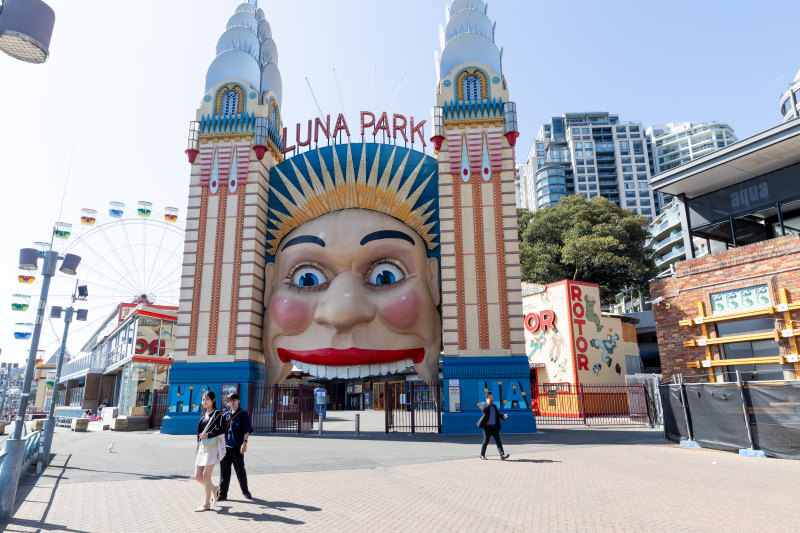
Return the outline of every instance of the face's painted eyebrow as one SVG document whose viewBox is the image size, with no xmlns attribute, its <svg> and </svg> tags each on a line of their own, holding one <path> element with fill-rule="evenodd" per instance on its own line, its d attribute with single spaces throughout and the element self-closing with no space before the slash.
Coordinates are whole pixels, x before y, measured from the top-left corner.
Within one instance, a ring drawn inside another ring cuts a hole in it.
<svg viewBox="0 0 800 533">
<path fill-rule="evenodd" d="M 281 249 L 281 251 L 285 250 L 288 247 L 294 245 L 307 243 L 311 243 L 316 244 L 324 248 L 327 244 L 320 238 L 315 236 L 307 235 L 302 235 L 291 239 L 287 242 L 284 245 Z"/>
<path fill-rule="evenodd" d="M 360 245 L 363 246 L 369 242 L 381 239 L 400 239 L 411 243 L 413 247 L 415 244 L 414 240 L 407 234 L 403 232 L 394 230 L 381 230 L 379 231 L 373 232 L 367 235 L 360 241 Z"/>
</svg>

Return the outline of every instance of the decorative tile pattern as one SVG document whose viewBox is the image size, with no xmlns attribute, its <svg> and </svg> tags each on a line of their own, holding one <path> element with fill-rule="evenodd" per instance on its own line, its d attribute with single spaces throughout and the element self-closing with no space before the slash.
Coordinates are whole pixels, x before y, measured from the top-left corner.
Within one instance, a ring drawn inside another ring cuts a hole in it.
<svg viewBox="0 0 800 533">
<path fill-rule="evenodd" d="M 244 222 L 245 202 L 246 200 L 245 187 L 240 187 L 238 195 L 238 207 L 236 237 L 234 255 L 234 266 L 231 301 L 231 312 L 228 353 L 236 355 L 237 324 L 238 322 L 239 297 L 240 279 L 242 262 L 241 253 Z"/>
<path fill-rule="evenodd" d="M 208 199 L 209 191 L 208 187 L 201 186 L 201 197 L 200 214 L 198 224 L 198 231 L 197 252 L 195 255 L 195 279 L 193 291 L 188 356 L 194 356 L 197 352 L 197 341 L 201 291 L 202 293 L 203 261 L 205 246 L 205 236 L 207 224 L 207 219 Z"/>
<path fill-rule="evenodd" d="M 224 236 L 226 221 L 228 187 L 220 188 L 219 197 L 219 207 L 217 217 L 216 225 L 215 248 L 213 270 L 214 273 L 210 306 L 208 341 L 208 355 L 217 355 L 217 343 L 220 305 L 220 293 L 222 281 L 223 264 Z"/>
</svg>

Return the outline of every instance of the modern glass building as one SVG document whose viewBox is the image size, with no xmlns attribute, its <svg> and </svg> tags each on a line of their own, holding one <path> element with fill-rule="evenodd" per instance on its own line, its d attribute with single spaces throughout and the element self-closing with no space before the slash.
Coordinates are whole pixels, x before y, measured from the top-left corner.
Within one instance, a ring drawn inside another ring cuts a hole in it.
<svg viewBox="0 0 800 533">
<path fill-rule="evenodd" d="M 654 174 L 658 174 L 677 167 L 687 162 L 739 141 L 731 128 L 727 123 L 715 122 L 706 123 L 700 122 L 679 122 L 662 125 L 654 125 L 649 127 L 646 133 L 652 144 L 653 150 L 653 166 Z"/>
<path fill-rule="evenodd" d="M 800 70 L 799 70 L 787 90 L 782 96 L 780 100 L 780 110 L 784 123 L 797 118 L 800 116 L 800 112 L 798 109 L 798 103 L 800 103 Z"/>
<path fill-rule="evenodd" d="M 604 112 L 566 113 L 541 126 L 539 133 L 520 172 L 520 179 L 526 182 L 520 189 L 526 192 L 527 207 L 533 210 L 553 205 L 566 195 L 580 194 L 588 198 L 603 196 L 620 206 L 652 219 L 657 213 L 653 196 L 648 183 L 651 174 L 644 129 L 640 123 L 622 123 L 618 116 Z"/>
</svg>

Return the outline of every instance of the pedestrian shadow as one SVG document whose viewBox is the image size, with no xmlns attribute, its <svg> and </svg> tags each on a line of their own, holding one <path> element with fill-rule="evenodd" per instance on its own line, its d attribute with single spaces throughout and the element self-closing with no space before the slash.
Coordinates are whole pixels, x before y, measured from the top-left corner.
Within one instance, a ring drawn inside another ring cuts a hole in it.
<svg viewBox="0 0 800 533">
<path fill-rule="evenodd" d="M 158 480 L 167 480 L 186 479 L 184 480 L 194 479 L 193 476 L 182 475 L 178 474 L 166 475 L 158 475 L 134 472 L 113 471 L 74 467 L 65 467 L 65 469 L 70 470 L 99 473 L 110 474 L 128 475 L 143 480 L 155 481 Z"/>
<path fill-rule="evenodd" d="M 545 459 L 512 459 L 510 458 L 506 460 L 506 462 L 525 463 L 560 463 L 561 461 Z"/>
<path fill-rule="evenodd" d="M 250 520 L 256 522 L 271 522 L 282 523 L 288 525 L 302 525 L 306 522 L 264 512 L 232 511 L 232 506 L 222 504 L 218 506 L 218 514 L 222 514 L 235 517 L 242 520 Z M 285 511 L 290 508 L 295 509 L 299 509 L 308 512 L 316 512 L 322 510 L 317 507 L 308 506 L 287 502 L 270 502 L 262 499 L 254 498 L 248 501 L 259 506 L 265 510 L 272 510 Z"/>
</svg>

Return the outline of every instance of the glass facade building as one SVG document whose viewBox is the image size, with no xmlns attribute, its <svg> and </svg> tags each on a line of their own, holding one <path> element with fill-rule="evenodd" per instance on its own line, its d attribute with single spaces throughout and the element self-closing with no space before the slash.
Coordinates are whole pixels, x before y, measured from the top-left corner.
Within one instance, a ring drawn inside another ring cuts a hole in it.
<svg viewBox="0 0 800 533">
<path fill-rule="evenodd" d="M 585 113 L 566 113 L 541 126 L 539 133 L 520 172 L 522 206 L 532 210 L 554 205 L 565 196 L 577 193 L 586 197 L 602 196 L 622 207 L 653 219 L 657 212 L 649 182 L 651 171 L 646 137 L 641 123 L 621 123 L 618 116 L 604 112 Z"/>
<path fill-rule="evenodd" d="M 800 111 L 798 108 L 798 104 L 800 104 L 800 69 L 794 79 L 782 96 L 780 100 L 780 112 L 783 118 L 784 123 L 797 118 L 800 116 Z"/>
</svg>

